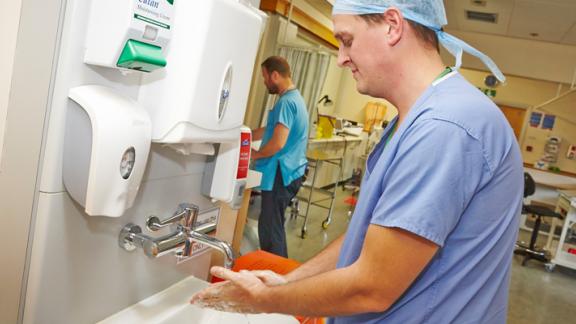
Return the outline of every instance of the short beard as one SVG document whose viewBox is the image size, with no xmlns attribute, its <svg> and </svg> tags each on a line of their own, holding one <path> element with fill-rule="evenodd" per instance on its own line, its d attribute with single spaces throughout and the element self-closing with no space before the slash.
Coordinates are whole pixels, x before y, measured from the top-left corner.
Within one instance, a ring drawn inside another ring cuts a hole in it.
<svg viewBox="0 0 576 324">
<path fill-rule="evenodd" d="M 278 94 L 279 92 L 279 90 L 277 86 L 276 85 L 272 85 L 269 87 L 267 87 L 268 93 L 271 94 Z"/>
</svg>

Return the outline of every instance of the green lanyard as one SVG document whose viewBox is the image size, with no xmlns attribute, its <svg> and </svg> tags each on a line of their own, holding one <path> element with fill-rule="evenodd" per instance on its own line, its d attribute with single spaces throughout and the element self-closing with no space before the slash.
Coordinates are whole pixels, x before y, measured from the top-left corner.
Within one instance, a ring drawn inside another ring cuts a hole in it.
<svg viewBox="0 0 576 324">
<path fill-rule="evenodd" d="M 386 140 L 386 142 L 385 146 L 387 146 L 389 143 L 396 130 L 397 126 L 397 121 L 396 121 Z"/>
<path fill-rule="evenodd" d="M 449 67 L 446 67 L 443 72 L 434 79 L 434 81 L 436 81 L 440 79 L 450 73 L 453 70 Z M 389 134 L 386 140 L 386 147 L 395 133 L 397 128 L 397 121 L 396 121 L 393 128 Z"/>
<path fill-rule="evenodd" d="M 440 79 L 445 76 L 451 72 L 452 72 L 452 69 L 450 67 L 446 67 L 442 73 L 433 80 L 436 81 Z"/>
</svg>

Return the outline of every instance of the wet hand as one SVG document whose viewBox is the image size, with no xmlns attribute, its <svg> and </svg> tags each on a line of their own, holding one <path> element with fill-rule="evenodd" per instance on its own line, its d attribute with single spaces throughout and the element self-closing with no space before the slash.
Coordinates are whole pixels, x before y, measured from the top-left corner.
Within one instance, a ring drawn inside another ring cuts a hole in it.
<svg viewBox="0 0 576 324">
<path fill-rule="evenodd" d="M 286 284 L 288 281 L 285 277 L 272 271 L 268 270 L 254 270 L 256 271 L 249 271 L 257 277 L 265 284 L 268 286 L 277 286 Z"/>
<path fill-rule="evenodd" d="M 235 272 L 221 267 L 214 267 L 210 270 L 212 274 L 228 281 L 226 281 L 214 284 L 199 292 L 192 297 L 190 303 L 202 307 L 210 308 L 221 311 L 243 313 L 261 313 L 266 312 L 264 303 L 269 301 L 264 297 L 267 286 L 261 276 L 267 278 L 269 282 L 279 283 L 282 281 L 267 273 L 260 273 L 260 277 L 255 274 L 250 271 Z"/>
</svg>

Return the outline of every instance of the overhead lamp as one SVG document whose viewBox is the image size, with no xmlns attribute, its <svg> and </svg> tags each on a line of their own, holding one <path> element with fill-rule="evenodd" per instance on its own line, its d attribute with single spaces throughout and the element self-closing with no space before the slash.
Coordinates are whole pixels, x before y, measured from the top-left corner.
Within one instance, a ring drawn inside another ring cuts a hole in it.
<svg viewBox="0 0 576 324">
<path fill-rule="evenodd" d="M 333 105 L 333 101 L 330 99 L 328 95 L 324 95 L 318 102 L 318 104 L 323 103 L 323 106 L 331 106 Z"/>
</svg>

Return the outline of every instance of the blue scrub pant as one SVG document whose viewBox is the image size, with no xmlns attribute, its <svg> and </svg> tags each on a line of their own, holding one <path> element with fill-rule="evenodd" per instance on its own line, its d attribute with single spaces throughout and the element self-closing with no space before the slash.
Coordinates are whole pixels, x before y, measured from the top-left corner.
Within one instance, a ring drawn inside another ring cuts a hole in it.
<svg viewBox="0 0 576 324">
<path fill-rule="evenodd" d="M 285 212 L 292 198 L 296 195 L 302 184 L 302 178 L 296 179 L 287 186 L 284 186 L 281 173 L 280 168 L 277 168 L 276 172 L 274 185 L 271 191 L 262 191 L 261 196 L 262 205 L 260 217 L 258 223 L 258 231 L 260 244 L 260 248 L 265 251 L 284 257 L 288 257 L 286 239 L 286 235 L 284 226 L 285 218 Z"/>
</svg>

